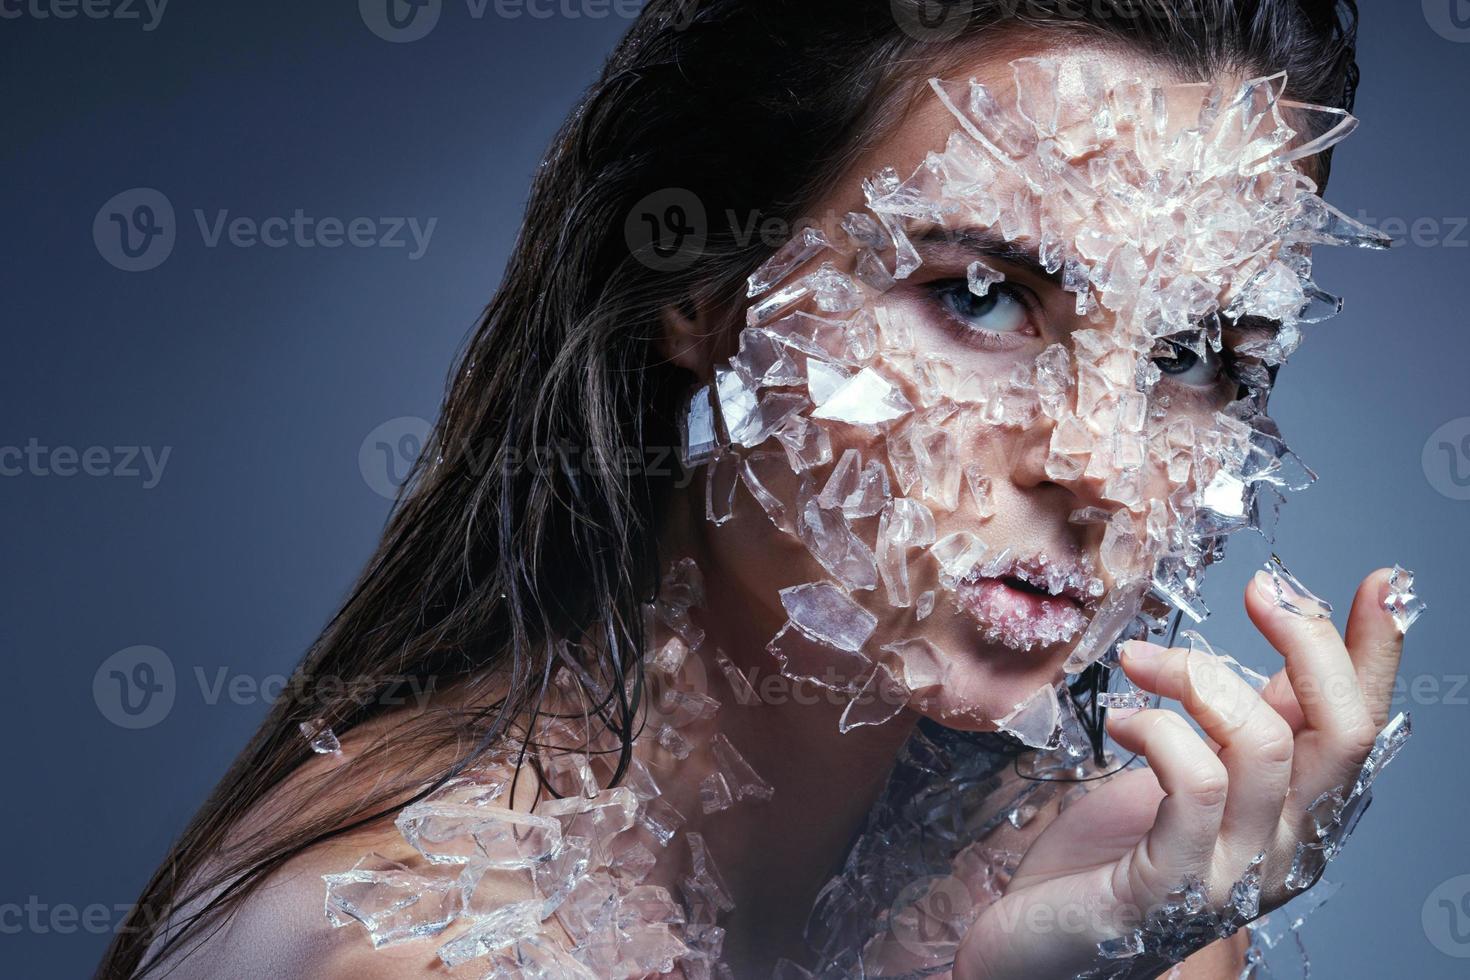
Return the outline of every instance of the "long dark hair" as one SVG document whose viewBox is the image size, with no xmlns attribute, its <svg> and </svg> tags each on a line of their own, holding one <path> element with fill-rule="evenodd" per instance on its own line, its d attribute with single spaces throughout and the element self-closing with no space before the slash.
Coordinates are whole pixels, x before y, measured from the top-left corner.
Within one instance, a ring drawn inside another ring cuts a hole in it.
<svg viewBox="0 0 1470 980">
<path fill-rule="evenodd" d="M 662 309 L 734 303 L 744 278 L 775 244 L 743 233 L 773 218 L 789 229 L 836 174 L 904 113 L 927 77 L 960 70 L 986 41 L 1008 31 L 1040 31 L 1126 45 L 1189 77 L 1288 72 L 1290 98 L 1350 109 L 1356 84 L 1356 5 L 1348 0 L 650 0 L 555 139 L 534 181 L 524 221 L 503 278 L 451 376 L 437 426 L 361 578 L 302 662 L 297 677 L 174 845 L 99 966 L 99 979 L 141 976 L 218 924 L 275 869 L 317 843 L 376 822 L 515 738 L 515 721 L 536 710 L 562 638 L 591 636 L 589 670 L 605 680 L 596 710 L 626 760 L 637 726 L 643 605 L 658 588 L 660 520 L 681 473 L 670 457 L 678 402 L 692 379 L 660 358 L 654 341 Z M 316 806 L 241 835 L 240 820 L 312 755 L 299 726 L 329 725 L 338 733 L 392 716 L 393 735 L 326 774 L 310 788 Z M 405 690 L 455 686 L 459 708 L 389 716 Z M 1325 184 L 1329 160 L 1318 159 L 1315 176 Z"/>
</svg>

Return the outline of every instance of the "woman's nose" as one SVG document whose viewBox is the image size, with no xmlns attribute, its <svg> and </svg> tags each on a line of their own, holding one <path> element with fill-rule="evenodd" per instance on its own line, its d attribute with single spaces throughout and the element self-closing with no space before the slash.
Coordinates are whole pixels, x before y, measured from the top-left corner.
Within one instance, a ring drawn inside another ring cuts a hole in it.
<svg viewBox="0 0 1470 980">
<path fill-rule="evenodd" d="M 1106 492 L 1112 470 L 1093 465 L 1089 455 L 1065 452 L 1069 445 L 1063 440 L 1054 439 L 1058 422 L 1043 413 L 1020 433 L 1010 454 L 1010 476 L 1014 485 L 1023 492 L 1051 484 L 1067 490 L 1075 500 L 1075 509 L 1087 507 L 1117 507 L 1118 501 L 1108 497 Z M 1071 424 L 1080 422 L 1073 417 Z"/>
</svg>

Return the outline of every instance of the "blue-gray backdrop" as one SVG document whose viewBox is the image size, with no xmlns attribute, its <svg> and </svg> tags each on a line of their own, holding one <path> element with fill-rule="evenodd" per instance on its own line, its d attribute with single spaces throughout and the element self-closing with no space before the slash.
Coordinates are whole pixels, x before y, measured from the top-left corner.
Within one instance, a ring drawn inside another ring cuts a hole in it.
<svg viewBox="0 0 1470 980">
<path fill-rule="evenodd" d="M 77 977 L 90 971 L 122 913 L 190 814 L 265 712 L 269 698 L 344 594 L 382 526 L 395 480 L 435 410 L 450 360 L 500 276 L 538 155 L 629 19 L 632 0 L 432 0 L 407 27 L 386 20 L 384 3 L 0 0 L 0 238 L 5 381 L 0 390 L 0 567 L 3 571 L 0 836 L 0 945 L 8 977 Z M 1339 154 L 1331 199 L 1408 240 L 1391 254 L 1322 252 L 1320 279 L 1350 296 L 1346 314 L 1317 330 L 1286 372 L 1273 412 L 1322 481 L 1285 510 L 1278 549 L 1302 579 L 1340 605 L 1367 569 L 1396 561 L 1416 570 L 1431 609 L 1409 638 L 1402 700 L 1418 730 L 1335 875 L 1345 885 L 1309 930 L 1319 977 L 1464 977 L 1470 958 L 1470 856 L 1464 842 L 1470 703 L 1465 557 L 1470 540 L 1470 394 L 1466 391 L 1470 197 L 1462 107 L 1470 59 L 1470 3 L 1375 3 L 1365 13 L 1360 133 Z M 1212 639 L 1261 668 L 1271 663 L 1240 611 L 1239 592 L 1262 547 L 1243 542 L 1212 581 Z"/>
</svg>

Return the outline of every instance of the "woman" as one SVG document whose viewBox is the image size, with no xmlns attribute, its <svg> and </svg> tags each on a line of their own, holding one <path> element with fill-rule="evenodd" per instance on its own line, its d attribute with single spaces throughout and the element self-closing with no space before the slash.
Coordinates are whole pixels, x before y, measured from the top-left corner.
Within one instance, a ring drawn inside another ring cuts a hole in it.
<svg viewBox="0 0 1470 980">
<path fill-rule="evenodd" d="M 1184 4 L 750 2 L 650 3 L 550 151 L 505 277 L 453 380 L 433 441 L 363 578 L 260 730 L 150 884 L 99 976 L 831 976 L 1072 977 L 1237 975 L 1248 952 L 1241 929 L 1315 882 L 1366 805 L 1368 786 L 1408 733 L 1386 714 L 1404 631 L 1422 606 L 1399 568 L 1367 576 L 1339 637 L 1325 604 L 1275 562 L 1246 590 L 1246 611 L 1286 664 L 1268 683 L 1190 633 L 1177 649 L 1137 641 L 1204 616 L 1198 580 L 1231 531 L 1260 524 L 1276 493 L 1310 481 L 1263 410 L 1279 364 L 1340 303 L 1310 280 L 1312 244 L 1385 244 L 1320 200 L 1334 145 L 1351 128 L 1356 14 L 1350 1 L 1205 0 Z M 1205 738 L 1153 700 L 1178 698 Z"/>
</svg>

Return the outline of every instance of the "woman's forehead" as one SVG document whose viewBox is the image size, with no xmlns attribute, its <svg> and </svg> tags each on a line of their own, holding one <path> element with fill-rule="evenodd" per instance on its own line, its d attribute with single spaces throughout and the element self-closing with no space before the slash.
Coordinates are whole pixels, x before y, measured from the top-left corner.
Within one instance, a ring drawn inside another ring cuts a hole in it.
<svg viewBox="0 0 1470 980">
<path fill-rule="evenodd" d="M 1074 43 L 1013 40 L 989 44 L 979 56 L 943 66 L 946 79 L 973 79 L 985 87 L 1002 105 L 1013 106 L 1017 101 L 1016 62 L 1026 59 L 1043 59 L 1057 65 L 1057 100 L 1062 105 L 1082 105 L 1088 96 L 1084 80 L 1089 74 L 1114 81 L 1134 77 L 1149 87 L 1168 87 L 1181 81 L 1172 70 L 1141 54 L 1112 45 L 1080 40 Z M 912 173 L 931 152 L 941 152 L 958 127 L 955 117 L 928 85 L 922 85 L 901 119 L 881 136 L 830 187 L 830 208 L 855 209 L 863 204 L 861 180 L 884 167 L 891 167 L 903 174 Z M 997 175 L 1000 181 L 1016 181 L 1015 175 L 1005 171 Z M 1221 84 L 1230 88 L 1235 79 L 1221 79 Z"/>
</svg>

